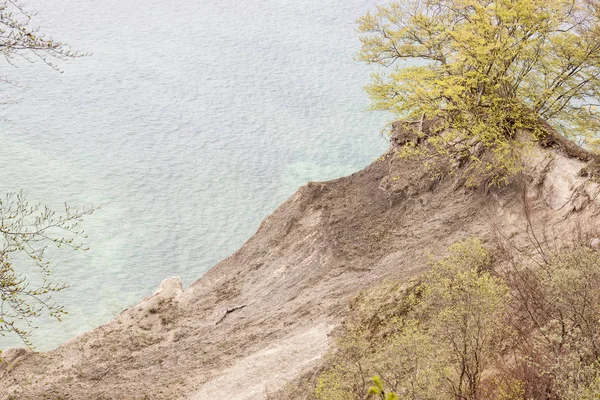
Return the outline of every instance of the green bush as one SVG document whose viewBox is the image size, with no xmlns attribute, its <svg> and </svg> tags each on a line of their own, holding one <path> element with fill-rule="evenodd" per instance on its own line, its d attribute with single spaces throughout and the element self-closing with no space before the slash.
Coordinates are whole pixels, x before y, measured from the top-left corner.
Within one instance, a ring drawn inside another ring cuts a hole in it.
<svg viewBox="0 0 600 400">
<path fill-rule="evenodd" d="M 353 309 L 361 318 L 350 316 L 345 334 L 339 339 L 336 349 L 328 357 L 325 367 L 318 377 L 313 398 L 320 400 L 362 400 L 387 397 L 412 400 L 545 399 L 600 399 L 600 252 L 580 244 L 548 251 L 511 250 L 508 256 L 496 261 L 477 239 L 468 239 L 450 247 L 448 256 L 431 264 L 431 270 L 423 276 L 419 285 L 410 285 L 399 291 L 400 285 L 382 284 L 360 295 L 362 299 L 383 299 L 382 292 L 395 296 L 396 313 L 388 305 L 370 301 L 373 315 L 369 316 L 365 309 L 354 305 Z M 502 275 L 495 273 L 493 267 L 502 271 Z"/>
</svg>

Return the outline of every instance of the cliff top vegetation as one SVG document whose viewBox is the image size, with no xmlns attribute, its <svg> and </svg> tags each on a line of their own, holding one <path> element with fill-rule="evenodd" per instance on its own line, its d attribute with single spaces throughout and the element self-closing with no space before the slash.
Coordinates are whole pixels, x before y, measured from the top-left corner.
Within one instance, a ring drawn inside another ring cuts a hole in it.
<svg viewBox="0 0 600 400">
<path fill-rule="evenodd" d="M 438 123 L 436 130 L 439 134 L 427 136 L 417 128 L 417 133 L 428 146 L 418 146 L 413 142 L 407 144 L 401 152 L 402 156 L 419 156 L 438 173 L 448 160 L 468 160 L 468 169 L 461 171 L 474 184 L 481 182 L 499 184 L 508 182 L 510 176 L 521 170 L 521 158 L 527 142 L 536 141 L 555 131 L 590 150 L 599 149 L 600 61 L 600 3 L 596 0 L 401 0 L 378 8 L 358 20 L 362 46 L 358 58 L 365 62 L 390 67 L 389 72 L 374 74 L 373 81 L 366 88 L 372 100 L 373 109 L 393 111 L 400 119 L 416 121 L 435 118 Z M 525 140 L 515 140 L 518 132 L 529 132 Z"/>
</svg>

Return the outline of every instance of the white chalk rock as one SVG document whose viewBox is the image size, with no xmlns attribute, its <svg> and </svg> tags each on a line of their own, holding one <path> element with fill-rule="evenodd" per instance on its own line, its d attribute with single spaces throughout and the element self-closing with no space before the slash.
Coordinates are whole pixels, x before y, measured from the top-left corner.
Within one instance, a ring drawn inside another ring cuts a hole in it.
<svg viewBox="0 0 600 400">
<path fill-rule="evenodd" d="M 590 240 L 590 244 L 589 244 L 592 249 L 596 249 L 596 250 L 600 249 L 600 238 L 594 238 Z"/>
<path fill-rule="evenodd" d="M 180 277 L 173 277 L 165 279 L 161 282 L 155 294 L 161 297 L 175 297 L 183 292 L 182 282 Z"/>
</svg>

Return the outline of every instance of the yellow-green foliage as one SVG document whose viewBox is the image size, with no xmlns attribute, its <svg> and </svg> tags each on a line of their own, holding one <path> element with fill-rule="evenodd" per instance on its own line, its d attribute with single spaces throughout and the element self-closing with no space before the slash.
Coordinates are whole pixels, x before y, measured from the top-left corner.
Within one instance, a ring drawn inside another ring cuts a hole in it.
<svg viewBox="0 0 600 400">
<path fill-rule="evenodd" d="M 376 372 L 382 376 L 390 389 L 400 394 L 402 399 L 434 398 L 441 388 L 441 382 L 444 372 L 444 366 L 438 362 L 439 352 L 431 333 L 427 331 L 427 326 L 414 319 L 407 318 L 403 320 L 397 320 L 393 322 L 393 327 L 397 331 L 378 344 L 378 351 L 373 360 Z"/>
<path fill-rule="evenodd" d="M 503 318 L 508 296 L 508 287 L 484 269 L 489 265 L 490 257 L 477 240 L 472 239 L 450 247 L 450 256 L 434 264 L 421 285 L 419 298 L 407 294 L 414 306 L 403 315 L 391 318 L 386 322 L 385 334 L 368 342 L 366 332 L 357 329 L 345 336 L 339 343 L 339 349 L 331 361 L 331 366 L 324 371 L 319 378 L 316 398 L 322 400 L 363 399 L 367 395 L 368 377 L 376 374 L 382 378 L 391 394 L 396 393 L 400 399 L 431 399 L 478 398 L 481 388 L 480 382 L 484 370 L 501 344 L 507 332 Z"/>
<path fill-rule="evenodd" d="M 520 160 L 523 140 L 514 141 L 516 132 L 526 130 L 536 138 L 544 133 L 539 129 L 539 118 L 548 121 L 564 135 L 588 146 L 597 146 L 600 123 L 598 113 L 600 78 L 600 14 L 597 0 L 398 0 L 358 19 L 362 45 L 359 60 L 394 67 L 386 74 L 375 74 L 373 81 L 367 88 L 375 109 L 390 110 L 405 119 L 439 118 L 439 134 L 428 138 L 429 148 L 408 145 L 403 155 L 427 155 L 430 165 L 449 156 L 455 159 L 470 161 L 466 176 L 472 180 L 478 175 L 499 184 L 521 169 Z M 472 151 L 478 143 L 481 151 Z M 413 61 L 408 68 L 404 60 Z"/>
<path fill-rule="evenodd" d="M 369 393 L 378 396 L 382 400 L 399 400 L 398 395 L 392 392 L 386 392 L 384 388 L 384 383 L 378 375 L 373 378 L 374 386 L 370 387 Z"/>
<path fill-rule="evenodd" d="M 504 271 L 502 276 L 497 276 L 492 270 L 495 260 L 477 239 L 469 239 L 451 246 L 447 257 L 432 263 L 430 272 L 424 275 L 419 285 L 406 285 L 407 289 L 388 283 L 359 296 L 364 302 L 372 305 L 373 317 L 364 308 L 353 304 L 352 310 L 359 316 L 350 319 L 347 329 L 317 380 L 314 397 L 318 400 L 360 400 L 373 399 L 424 400 L 485 399 L 506 400 L 529 399 L 600 399 L 600 252 L 581 245 L 552 251 L 519 252 L 512 266 L 505 263 L 515 254 L 500 257 Z M 386 292 L 398 306 L 395 313 L 383 297 Z"/>
<path fill-rule="evenodd" d="M 324 400 L 354 400 L 362 399 L 364 395 L 368 392 L 370 385 L 370 376 L 373 372 L 370 360 L 370 355 L 372 348 L 366 336 L 365 331 L 361 329 L 348 331 L 342 340 L 339 341 L 336 354 L 331 357 L 331 367 L 322 373 L 319 378 L 315 391 L 317 399 Z"/>
<path fill-rule="evenodd" d="M 426 275 L 424 282 L 425 290 L 422 302 L 417 310 L 421 320 L 426 321 L 429 334 L 439 350 L 436 359 L 442 372 L 443 388 L 450 398 L 464 398 L 475 399 L 480 398 L 481 390 L 480 384 L 483 372 L 489 365 L 502 346 L 509 333 L 504 318 L 509 298 L 509 290 L 506 284 L 500 279 L 491 275 L 487 270 L 491 264 L 490 256 L 477 239 L 471 239 L 451 246 L 449 256 L 433 265 L 431 272 Z"/>
</svg>

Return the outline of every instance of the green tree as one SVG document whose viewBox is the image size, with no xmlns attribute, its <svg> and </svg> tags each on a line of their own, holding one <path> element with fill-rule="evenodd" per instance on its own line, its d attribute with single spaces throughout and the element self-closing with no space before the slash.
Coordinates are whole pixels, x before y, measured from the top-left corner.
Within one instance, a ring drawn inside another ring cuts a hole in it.
<svg viewBox="0 0 600 400">
<path fill-rule="evenodd" d="M 402 155 L 427 156 L 430 166 L 449 157 L 468 162 L 466 173 L 469 177 L 482 176 L 492 183 L 506 182 L 508 177 L 520 170 L 523 140 L 514 140 L 519 132 L 528 131 L 536 140 L 555 129 L 565 136 L 591 148 L 598 145 L 600 72 L 600 9 L 598 0 L 399 0 L 366 15 L 358 20 L 362 44 L 359 60 L 392 68 L 389 73 L 375 73 L 373 81 L 366 89 L 373 101 L 373 109 L 390 110 L 405 120 L 435 119 L 438 134 L 428 136 L 425 141 L 429 146 L 406 145 Z M 404 59 L 411 61 L 410 67 L 403 63 Z"/>
<path fill-rule="evenodd" d="M 371 315 L 359 303 L 353 302 L 351 309 L 353 314 L 346 322 L 347 330 L 318 379 L 314 396 L 318 400 L 367 400 L 397 398 L 402 400 L 551 399 L 599 399 L 600 392 L 600 251 L 592 248 L 584 235 L 573 244 L 560 246 L 544 236 L 543 245 L 535 239 L 533 247 L 521 247 L 512 242 L 500 243 L 489 253 L 476 238 L 452 244 L 448 256 L 432 263 L 431 270 L 422 277 L 420 285 L 407 285 L 405 290 L 397 291 L 398 285 L 383 284 L 370 289 L 356 298 L 372 309 Z"/>
<path fill-rule="evenodd" d="M 29 338 L 34 318 L 43 314 L 47 314 L 60 320 L 66 312 L 63 307 L 52 301 L 52 294 L 65 289 L 67 285 L 50 282 L 50 272 L 51 262 L 46 256 L 46 250 L 49 245 L 76 250 L 86 250 L 82 246 L 85 236 L 78 226 L 84 216 L 91 214 L 96 208 L 74 209 L 66 205 L 63 213 L 57 213 L 49 208 L 40 204 L 30 204 L 23 192 L 7 194 L 0 202 L 0 335 L 17 334 L 28 347 L 32 345 Z M 54 69 L 58 69 L 57 60 L 82 56 L 77 52 L 70 50 L 65 44 L 55 41 L 41 33 L 31 25 L 32 14 L 26 12 L 22 4 L 17 0 L 0 0 L 0 50 L 9 63 L 13 64 L 20 58 L 30 61 L 40 60 Z M 31 275 L 36 268 L 39 274 L 33 280 Z"/>
<path fill-rule="evenodd" d="M 456 399 L 474 400 L 484 398 L 482 380 L 484 372 L 489 371 L 511 333 L 505 317 L 509 300 L 509 288 L 500 278 L 493 276 L 489 270 L 492 260 L 489 254 L 475 238 L 451 245 L 449 256 L 433 263 L 431 271 L 424 276 L 422 284 L 411 294 L 408 303 L 413 305 L 405 314 L 391 319 L 387 324 L 381 337 L 365 341 L 367 334 L 359 330 L 350 332 L 342 338 L 330 365 L 319 377 L 316 393 L 317 400 L 360 400 L 371 399 L 373 395 L 411 400 Z M 370 391 L 365 390 L 366 382 L 374 375 L 381 377 Z"/>
<path fill-rule="evenodd" d="M 372 347 L 368 340 L 364 329 L 363 328 L 349 330 L 339 342 L 335 353 L 329 357 L 330 366 L 319 377 L 315 390 L 315 395 L 318 400 L 365 400 L 371 384 L 370 376 L 374 373 L 373 364 L 369 358 L 369 354 L 372 353 Z"/>
<path fill-rule="evenodd" d="M 429 318 L 427 326 L 432 342 L 438 344 L 436 359 L 439 368 L 442 372 L 443 382 L 448 398 L 465 399 L 482 399 L 482 390 L 481 383 L 483 374 L 490 366 L 499 353 L 510 332 L 505 319 L 509 298 L 509 287 L 499 278 L 490 274 L 492 258 L 477 239 L 470 239 L 451 246 L 449 256 L 435 263 L 425 279 L 423 300 L 418 311 L 421 315 L 421 319 Z"/>
</svg>

